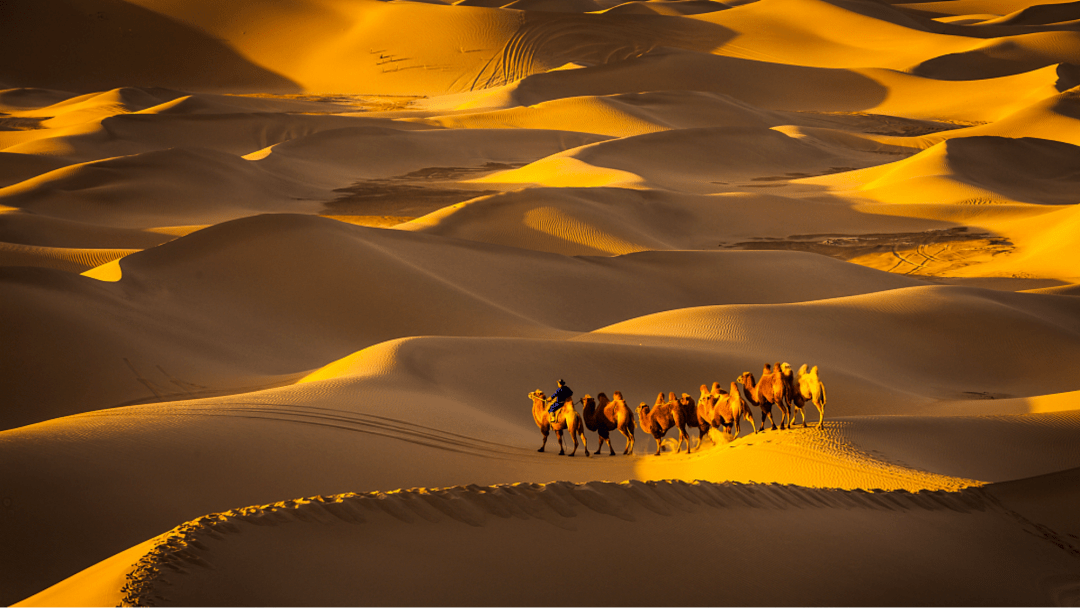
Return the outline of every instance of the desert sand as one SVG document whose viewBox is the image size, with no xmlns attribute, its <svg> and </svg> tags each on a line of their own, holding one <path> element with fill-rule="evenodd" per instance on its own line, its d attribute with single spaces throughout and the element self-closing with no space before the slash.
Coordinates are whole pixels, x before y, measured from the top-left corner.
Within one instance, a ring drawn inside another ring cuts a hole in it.
<svg viewBox="0 0 1080 608">
<path fill-rule="evenodd" d="M 79 0 L 0 2 L 0 564 L 0 604 L 26 606 L 207 605 L 1080 605 L 1080 247 L 1080 4 L 985 0 L 902 3 L 888 0 L 390 0 Z M 774 405 L 775 431 L 755 404 L 736 432 L 687 428 L 692 451 L 677 451 L 678 427 L 656 440 L 636 422 L 632 454 L 618 431 L 600 454 L 595 431 L 568 457 L 552 433 L 544 450 L 528 394 L 567 381 L 580 416 L 583 396 L 622 392 L 631 411 L 667 393 L 688 393 L 781 363 L 818 368 L 827 396 L 823 415 L 807 401 L 807 425 L 789 425 Z"/>
</svg>

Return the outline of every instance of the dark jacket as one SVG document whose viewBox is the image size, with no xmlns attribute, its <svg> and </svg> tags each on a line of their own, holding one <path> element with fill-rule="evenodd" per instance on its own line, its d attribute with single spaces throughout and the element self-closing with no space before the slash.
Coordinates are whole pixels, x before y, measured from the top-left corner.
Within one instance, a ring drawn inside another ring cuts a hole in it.
<svg viewBox="0 0 1080 608">
<path fill-rule="evenodd" d="M 572 399 L 573 391 L 568 386 L 563 385 L 556 390 L 552 397 L 555 400 L 549 408 L 549 412 L 555 412 L 556 410 L 561 408 L 566 401 Z"/>
</svg>

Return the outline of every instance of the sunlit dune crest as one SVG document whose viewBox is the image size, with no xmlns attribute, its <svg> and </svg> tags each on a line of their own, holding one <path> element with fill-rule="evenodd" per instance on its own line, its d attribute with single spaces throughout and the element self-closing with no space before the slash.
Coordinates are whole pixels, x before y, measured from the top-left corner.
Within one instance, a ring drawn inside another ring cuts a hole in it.
<svg viewBox="0 0 1080 608">
<path fill-rule="evenodd" d="M 872 0 L 301 0 L 236 4 L 198 0 L 0 2 L 0 337 L 0 603 L 7 605 L 1080 605 L 1080 374 L 1080 3 L 973 0 L 904 3 Z M 678 573 L 646 584 L 629 568 Z M 781 565 L 764 583 L 761 564 Z"/>
</svg>

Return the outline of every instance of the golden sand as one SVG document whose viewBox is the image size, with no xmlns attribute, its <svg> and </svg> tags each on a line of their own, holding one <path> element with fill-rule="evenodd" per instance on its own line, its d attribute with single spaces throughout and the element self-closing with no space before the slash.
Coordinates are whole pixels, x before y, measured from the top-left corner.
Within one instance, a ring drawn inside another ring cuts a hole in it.
<svg viewBox="0 0 1080 608">
<path fill-rule="evenodd" d="M 900 3 L 872 0 L 543 0 L 432 2 L 353 0 L 16 2 L 0 8 L 0 602 L 24 605 L 1080 605 L 1080 298 L 1080 10 L 1071 2 L 1037 4 L 1006 0 Z M 757 405 L 737 436 L 689 427 L 690 453 L 680 451 L 677 427 L 656 439 L 638 425 L 632 454 L 619 432 L 600 455 L 593 431 L 570 459 L 551 436 L 544 452 L 528 394 L 565 378 L 578 398 L 622 391 L 631 410 L 666 393 L 685 394 L 784 362 L 818 367 L 828 395 L 823 417 L 807 402 L 808 426 L 769 430 Z"/>
</svg>

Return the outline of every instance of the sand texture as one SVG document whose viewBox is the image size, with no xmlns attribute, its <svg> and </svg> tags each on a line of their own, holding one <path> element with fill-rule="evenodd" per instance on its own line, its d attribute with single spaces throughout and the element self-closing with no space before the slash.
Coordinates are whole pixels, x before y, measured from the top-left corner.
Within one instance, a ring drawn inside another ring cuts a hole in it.
<svg viewBox="0 0 1080 608">
<path fill-rule="evenodd" d="M 1080 4 L 996 0 L 903 3 L 886 0 L 269 0 L 252 4 L 198 0 L 0 1 L 0 604 L 26 606 L 229 605 L 1080 605 L 1080 258 Z M 557 437 L 531 392 L 553 393 L 560 377 L 575 391 Z"/>
</svg>

